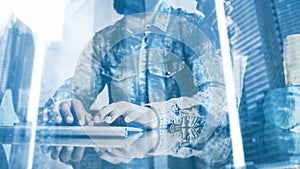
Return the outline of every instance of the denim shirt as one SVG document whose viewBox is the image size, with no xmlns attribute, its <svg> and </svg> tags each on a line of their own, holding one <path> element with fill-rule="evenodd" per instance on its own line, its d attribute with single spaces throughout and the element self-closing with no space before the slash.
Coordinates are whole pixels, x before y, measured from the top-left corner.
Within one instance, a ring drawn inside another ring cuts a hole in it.
<svg viewBox="0 0 300 169">
<path fill-rule="evenodd" d="M 108 86 L 109 100 L 110 103 L 121 101 L 126 101 L 137 105 L 148 106 L 158 113 L 160 128 L 165 129 L 165 128 L 176 131 L 180 128 L 195 128 L 200 127 L 208 130 L 201 130 L 198 142 L 205 142 L 209 136 L 208 132 L 204 132 L 216 128 L 221 124 L 225 124 L 227 110 L 223 70 L 221 57 L 217 54 L 217 50 L 215 46 L 214 39 L 210 39 L 211 32 L 205 32 L 207 26 L 203 21 L 203 17 L 193 14 L 188 13 L 180 9 L 175 9 L 162 2 L 153 19 L 144 23 L 137 23 L 136 27 L 131 27 L 126 24 L 138 16 L 127 16 L 121 19 L 114 24 L 96 33 L 89 43 L 86 46 L 80 58 L 73 79 L 73 93 L 76 98 L 82 101 L 87 109 L 88 109 L 95 100 L 97 96 L 103 89 L 106 84 Z M 151 13 L 137 14 L 140 18 L 143 15 L 150 15 Z M 225 142 L 219 142 L 221 146 Z"/>
</svg>

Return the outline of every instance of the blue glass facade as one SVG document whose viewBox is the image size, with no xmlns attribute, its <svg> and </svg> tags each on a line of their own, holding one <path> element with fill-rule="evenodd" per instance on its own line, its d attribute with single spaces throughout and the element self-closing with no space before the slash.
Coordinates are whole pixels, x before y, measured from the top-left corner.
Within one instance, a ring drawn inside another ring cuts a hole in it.
<svg viewBox="0 0 300 169">
<path fill-rule="evenodd" d="M 278 49 L 279 45 L 276 36 L 276 30 L 272 16 L 270 2 L 269 4 L 264 1 L 250 1 L 244 2 L 236 1 L 232 1 L 233 8 L 232 17 L 236 23 L 240 30 L 240 32 L 237 37 L 231 45 L 234 50 L 248 58 L 247 62 L 246 71 L 244 78 L 244 82 L 242 102 L 240 107 L 241 109 L 241 121 L 255 121 L 264 120 L 261 117 L 261 102 L 264 97 L 264 92 L 269 89 L 284 86 L 284 80 L 282 60 L 282 55 Z"/>
<path fill-rule="evenodd" d="M 291 142 L 286 141 L 296 136 L 287 136 L 292 134 L 283 129 L 274 126 L 274 121 L 270 122 L 271 115 L 267 114 L 269 119 L 266 120 L 264 113 L 269 113 L 263 105 L 267 103 L 270 107 L 270 100 L 265 100 L 266 93 L 275 89 L 285 87 L 283 60 L 284 40 L 287 35 L 296 33 L 300 30 L 297 26 L 300 24 L 299 15 L 299 1 L 291 0 L 287 1 L 275 0 L 262 1 L 258 0 L 244 1 L 233 0 L 232 3 L 234 9 L 232 13 L 232 17 L 240 29 L 240 33 L 237 37 L 231 44 L 233 49 L 242 54 L 248 57 L 244 79 L 243 92 L 241 102 L 239 109 L 246 162 L 259 164 L 268 163 L 274 163 L 280 161 L 287 161 L 293 159 L 293 154 L 289 153 Z M 278 95 L 267 96 L 275 99 Z M 286 135 L 287 140 L 282 139 L 282 135 Z"/>
<path fill-rule="evenodd" d="M 12 19 L 2 36 L 0 48 L 1 47 L 0 59 L 1 58 L 0 70 L 1 74 L 0 76 L 1 88 L 1 92 L 3 92 L 7 89 L 12 89 L 12 95 L 14 108 L 20 120 L 25 122 L 26 120 L 27 109 L 29 97 L 29 90 L 30 90 L 32 70 L 34 58 L 34 42 L 33 35 L 30 28 L 26 26 L 23 22 L 18 19 Z"/>
<path fill-rule="evenodd" d="M 299 9 L 300 5 L 300 1 L 294 0 L 271 0 L 273 11 L 272 11 L 275 16 L 277 16 L 278 27 L 278 33 L 284 42 L 285 40 L 288 35 L 295 34 L 299 34 L 300 32 L 300 11 Z"/>
</svg>

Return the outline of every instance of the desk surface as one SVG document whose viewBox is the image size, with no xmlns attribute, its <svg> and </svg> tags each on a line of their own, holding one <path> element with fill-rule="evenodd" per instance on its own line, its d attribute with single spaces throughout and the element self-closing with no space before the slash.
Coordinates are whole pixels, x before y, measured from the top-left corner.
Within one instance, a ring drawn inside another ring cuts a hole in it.
<svg viewBox="0 0 300 169">
<path fill-rule="evenodd" d="M 191 154 L 184 157 L 179 155 L 186 152 L 176 146 L 171 148 L 175 149 L 178 148 L 179 153 L 175 155 L 164 151 L 160 154 L 150 154 L 137 155 L 138 150 L 142 150 L 144 145 L 149 145 L 146 136 L 150 131 L 144 131 L 138 128 L 114 127 L 109 128 L 105 127 L 53 126 L 37 126 L 33 160 L 33 168 L 54 168 L 58 169 L 73 168 L 137 168 L 154 169 L 167 168 L 233 168 L 232 155 L 221 163 L 213 164 L 208 162 L 209 157 L 203 158 L 197 153 Z M 299 167 L 299 147 L 297 147 L 297 141 L 300 137 L 298 133 L 293 133 L 276 127 L 272 125 L 255 123 L 242 124 L 246 165 L 249 167 L 257 168 L 288 167 L 292 168 Z M 25 125 L 9 127 L 0 126 L 0 131 L 2 140 L 0 148 L 2 155 L 0 160 L 2 168 L 8 164 L 11 168 L 26 168 L 29 163 L 31 126 Z M 205 151 L 208 142 L 195 146 L 188 146 L 189 143 L 183 141 L 176 143 L 187 147 L 193 147 L 192 151 L 200 150 Z M 71 160 L 73 156 L 76 156 L 76 152 L 83 152 L 79 161 Z M 64 152 L 69 152 L 70 160 L 64 160 Z M 175 137 L 168 142 L 172 145 L 172 141 L 177 142 Z M 4 150 L 7 160 L 3 157 Z M 99 130 L 98 135 L 94 132 Z M 254 128 L 258 129 L 253 133 Z M 186 131 L 180 131 L 181 134 Z M 128 134 L 129 131 L 134 133 Z M 116 156 L 120 154 L 124 156 Z M 209 153 L 214 155 L 214 152 Z"/>
</svg>

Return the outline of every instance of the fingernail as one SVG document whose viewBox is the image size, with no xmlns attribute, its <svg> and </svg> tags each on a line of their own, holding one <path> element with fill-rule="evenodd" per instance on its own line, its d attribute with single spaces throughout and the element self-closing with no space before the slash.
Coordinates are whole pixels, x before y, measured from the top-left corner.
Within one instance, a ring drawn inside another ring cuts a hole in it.
<svg viewBox="0 0 300 169">
<path fill-rule="evenodd" d="M 111 123 L 112 117 L 111 116 L 107 116 L 105 119 L 106 123 Z"/>
<path fill-rule="evenodd" d="M 129 121 L 130 123 L 130 118 L 129 117 L 125 117 L 124 120 L 124 121 L 128 123 Z"/>
<path fill-rule="evenodd" d="M 68 124 L 69 123 L 72 123 L 74 119 L 72 116 L 67 116 L 66 120 Z"/>
<path fill-rule="evenodd" d="M 43 122 L 47 122 L 48 120 L 48 118 L 47 117 L 43 117 Z"/>
<path fill-rule="evenodd" d="M 88 124 L 88 126 L 93 126 L 94 125 L 94 121 L 89 121 Z"/>
<path fill-rule="evenodd" d="M 61 123 L 62 122 L 62 118 L 60 116 L 56 116 L 55 120 L 56 118 L 56 123 Z"/>
<path fill-rule="evenodd" d="M 85 120 L 82 119 L 78 121 L 79 125 L 82 126 L 85 124 Z"/>
<path fill-rule="evenodd" d="M 100 119 L 99 116 L 95 116 L 94 119 L 95 124 L 96 123 L 100 123 Z"/>
</svg>

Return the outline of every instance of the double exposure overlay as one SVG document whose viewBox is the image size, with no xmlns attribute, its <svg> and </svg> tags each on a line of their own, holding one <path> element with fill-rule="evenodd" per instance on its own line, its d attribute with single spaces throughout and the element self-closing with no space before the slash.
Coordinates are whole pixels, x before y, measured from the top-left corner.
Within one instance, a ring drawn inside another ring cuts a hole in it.
<svg viewBox="0 0 300 169">
<path fill-rule="evenodd" d="M 299 12 L 300 3 L 296 0 L 251 0 L 245 1 L 229 0 L 63 0 L 44 1 L 30 0 L 24 3 L 19 0 L 7 2 L 0 2 L 0 101 L 0 169 L 26 168 L 41 169 L 81 169 L 104 168 L 112 169 L 211 168 L 300 168 L 300 148 L 299 144 L 300 132 L 300 87 L 299 66 L 300 25 Z"/>
</svg>

